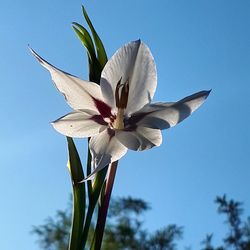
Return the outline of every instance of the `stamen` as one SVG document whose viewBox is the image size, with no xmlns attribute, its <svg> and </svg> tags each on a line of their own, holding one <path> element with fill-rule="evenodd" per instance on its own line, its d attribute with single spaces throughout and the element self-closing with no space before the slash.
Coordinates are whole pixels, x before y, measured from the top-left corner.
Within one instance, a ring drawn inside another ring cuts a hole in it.
<svg viewBox="0 0 250 250">
<path fill-rule="evenodd" d="M 115 99 L 116 103 L 117 111 L 116 117 L 112 125 L 113 125 L 113 128 L 118 129 L 124 129 L 124 110 L 126 109 L 128 100 L 129 88 L 129 80 L 122 84 L 122 77 L 121 77 L 117 84 L 115 92 Z"/>
<path fill-rule="evenodd" d="M 117 84 L 115 92 L 116 107 L 119 108 L 125 109 L 127 106 L 129 90 L 129 81 L 128 79 L 125 83 L 121 84 L 122 78 L 123 77 L 121 77 Z M 120 92 L 120 88 L 122 88 L 121 90 Z"/>
<path fill-rule="evenodd" d="M 129 84 L 128 79 L 123 85 L 120 98 L 120 107 L 124 109 L 127 107 L 128 98 L 129 90 Z"/>
<path fill-rule="evenodd" d="M 119 90 L 121 86 L 121 83 L 122 77 L 121 77 L 117 84 L 115 92 L 115 98 L 117 108 L 119 105 L 119 98 L 120 100 L 119 95 Z"/>
</svg>

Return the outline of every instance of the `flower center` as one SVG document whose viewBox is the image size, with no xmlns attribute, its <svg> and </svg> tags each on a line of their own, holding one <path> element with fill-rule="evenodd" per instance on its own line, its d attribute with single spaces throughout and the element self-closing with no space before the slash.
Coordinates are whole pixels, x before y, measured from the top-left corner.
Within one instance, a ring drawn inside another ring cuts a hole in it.
<svg viewBox="0 0 250 250">
<path fill-rule="evenodd" d="M 117 84 L 115 92 L 115 99 L 116 103 L 117 111 L 116 117 L 114 121 L 113 126 L 116 129 L 124 129 L 124 112 L 127 106 L 129 90 L 129 80 L 128 80 L 123 83 L 121 83 L 122 81 L 122 77 L 121 77 Z"/>
</svg>

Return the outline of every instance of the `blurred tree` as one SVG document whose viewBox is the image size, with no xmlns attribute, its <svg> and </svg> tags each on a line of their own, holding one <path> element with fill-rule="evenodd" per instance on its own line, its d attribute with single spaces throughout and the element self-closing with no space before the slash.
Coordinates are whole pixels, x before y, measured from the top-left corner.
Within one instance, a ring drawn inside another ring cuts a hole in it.
<svg viewBox="0 0 250 250">
<path fill-rule="evenodd" d="M 214 248 L 212 244 L 212 242 L 213 234 L 209 234 L 211 235 L 207 235 L 205 239 L 200 243 L 205 246 L 204 247 L 204 248 L 201 249 L 203 250 L 226 250 L 225 248 L 221 246 L 221 247 Z"/>
<path fill-rule="evenodd" d="M 150 209 L 149 205 L 141 199 L 136 199 L 129 197 L 125 198 L 118 198 L 111 200 L 109 210 L 108 219 L 105 231 L 102 247 L 103 250 L 176 250 L 176 240 L 181 239 L 183 232 L 182 228 L 175 225 L 169 225 L 164 228 L 152 233 L 149 232 L 143 228 L 143 221 L 141 220 L 142 214 Z M 71 214 L 69 208 L 63 211 L 58 211 L 55 218 L 47 218 L 44 225 L 36 226 L 33 227 L 32 231 L 38 238 L 38 242 L 41 248 L 45 250 L 67 250 L 71 221 Z M 90 236 L 88 241 L 89 245 L 93 234 L 94 227 L 92 225 L 90 229 Z"/>
<path fill-rule="evenodd" d="M 140 199 L 134 199 L 130 197 L 126 198 L 119 198 L 112 201 L 109 212 L 109 218 L 107 226 L 105 232 L 104 240 L 102 249 L 107 250 L 114 249 L 118 250 L 123 249 L 136 250 L 140 249 L 144 250 L 148 250 L 152 249 L 157 250 L 175 250 L 176 246 L 175 241 L 182 237 L 182 228 L 175 225 L 170 225 L 164 228 L 153 233 L 149 233 L 142 227 L 143 223 L 140 218 L 143 213 L 150 209 L 149 205 L 144 201 Z"/>
<path fill-rule="evenodd" d="M 212 240 L 213 234 L 207 235 L 204 241 L 202 241 L 202 245 L 205 247 L 201 250 L 224 250 L 228 249 L 239 250 L 250 250 L 250 217 L 247 218 L 246 222 L 243 223 L 241 217 L 243 213 L 242 203 L 232 200 L 233 199 L 228 200 L 225 194 L 221 197 L 216 197 L 215 202 L 218 206 L 218 213 L 226 215 L 226 219 L 225 223 L 227 224 L 228 228 L 228 232 L 223 240 L 223 245 L 216 247 L 212 247 Z"/>
<path fill-rule="evenodd" d="M 45 224 L 33 227 L 32 232 L 34 235 L 35 233 L 38 238 L 38 242 L 40 246 L 42 249 L 51 250 L 66 250 L 69 239 L 69 235 L 71 224 L 71 216 L 70 209 L 65 209 L 67 210 L 61 210 L 57 211 L 55 218 L 49 217 L 45 220 Z"/>
<path fill-rule="evenodd" d="M 147 231 L 143 226 L 142 215 L 151 208 L 146 202 L 141 199 L 128 198 L 117 198 L 112 200 L 110 205 L 108 219 L 102 246 L 102 250 L 173 250 L 177 249 L 177 242 L 183 237 L 183 229 L 173 224 L 165 227 L 152 233 Z M 202 242 L 202 250 L 250 250 L 250 217 L 243 223 L 242 216 L 243 212 L 242 203 L 232 200 L 228 200 L 225 194 L 221 197 L 217 197 L 215 202 L 218 206 L 218 213 L 226 216 L 225 222 L 228 227 L 228 231 L 220 246 L 214 247 L 212 243 L 213 234 L 207 235 Z M 45 250 L 67 250 L 71 220 L 70 205 L 65 211 L 58 211 L 54 219 L 50 217 L 46 219 L 45 224 L 33 227 L 32 232 L 37 236 L 40 247 Z M 93 225 L 90 229 L 90 233 L 89 244 L 92 237 L 94 228 Z"/>
</svg>

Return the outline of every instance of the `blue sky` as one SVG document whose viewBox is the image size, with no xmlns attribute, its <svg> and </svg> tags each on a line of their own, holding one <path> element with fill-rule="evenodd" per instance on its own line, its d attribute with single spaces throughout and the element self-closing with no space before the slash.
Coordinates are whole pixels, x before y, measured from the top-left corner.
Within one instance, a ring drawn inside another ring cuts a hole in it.
<svg viewBox="0 0 250 250">
<path fill-rule="evenodd" d="M 206 233 L 215 232 L 215 242 L 219 242 L 225 231 L 224 218 L 217 215 L 214 200 L 217 195 L 226 194 L 230 197 L 244 202 L 245 214 L 250 215 L 249 181 L 250 175 L 250 162 L 249 158 L 250 138 L 249 128 L 250 118 L 250 75 L 249 71 L 250 63 L 250 2 L 246 0 L 212 0 L 208 1 L 190 0 L 176 0 L 156 1 L 140 0 L 117 1 L 113 0 L 99 1 L 60 1 L 2 0 L 0 4 L 1 13 L 0 18 L 0 73 L 1 90 L 0 95 L 1 106 L 0 113 L 2 118 L 0 135 L 1 179 L 0 185 L 1 195 L 0 232 L 2 249 L 9 250 L 17 249 L 21 250 L 38 249 L 34 236 L 30 235 L 31 226 L 41 224 L 48 215 L 54 216 L 56 210 L 66 208 L 71 188 L 70 179 L 66 168 L 67 152 L 65 138 L 54 131 L 50 124 L 51 121 L 70 111 L 62 96 L 58 93 L 51 82 L 49 74 L 38 64 L 28 51 L 28 44 L 49 61 L 60 68 L 87 80 L 87 62 L 85 52 L 71 28 L 71 21 L 84 22 L 81 13 L 81 4 L 85 5 L 91 18 L 103 41 L 109 56 L 125 43 L 140 38 L 150 47 L 156 61 L 158 73 L 158 84 L 154 101 L 174 101 L 200 90 L 213 89 L 205 104 L 188 119 L 174 128 L 164 131 L 163 143 L 160 147 L 144 152 L 130 152 L 120 161 L 113 195 L 140 197 L 149 202 L 153 209 L 145 217 L 147 229 L 153 230 L 173 222 L 184 227 L 185 232 L 179 248 L 190 246 L 199 250 L 199 245 Z M 86 151 L 86 144 L 79 141 L 84 162 Z"/>
</svg>

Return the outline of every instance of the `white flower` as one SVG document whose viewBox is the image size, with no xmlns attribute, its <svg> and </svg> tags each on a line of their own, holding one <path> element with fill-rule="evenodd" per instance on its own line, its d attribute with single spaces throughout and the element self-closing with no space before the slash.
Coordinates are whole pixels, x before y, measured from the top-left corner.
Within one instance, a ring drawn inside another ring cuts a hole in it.
<svg viewBox="0 0 250 250">
<path fill-rule="evenodd" d="M 91 178 L 97 172 L 110 163 L 118 160 L 126 153 L 127 149 L 138 150 L 142 150 L 149 149 L 155 146 L 159 146 L 162 142 L 161 130 L 174 126 L 186 118 L 202 104 L 211 91 L 202 91 L 189 96 L 177 102 L 161 103 L 151 103 L 156 88 L 157 78 L 156 67 L 151 53 L 149 48 L 139 40 L 131 42 L 118 50 L 107 63 L 102 71 L 100 85 L 92 82 L 82 80 L 58 69 L 44 60 L 35 52 L 31 50 L 40 63 L 49 71 L 58 90 L 64 95 L 67 102 L 71 107 L 73 111 L 52 123 L 53 127 L 62 134 L 71 137 L 91 137 L 89 145 L 93 161 L 93 173 L 85 179 Z"/>
</svg>

